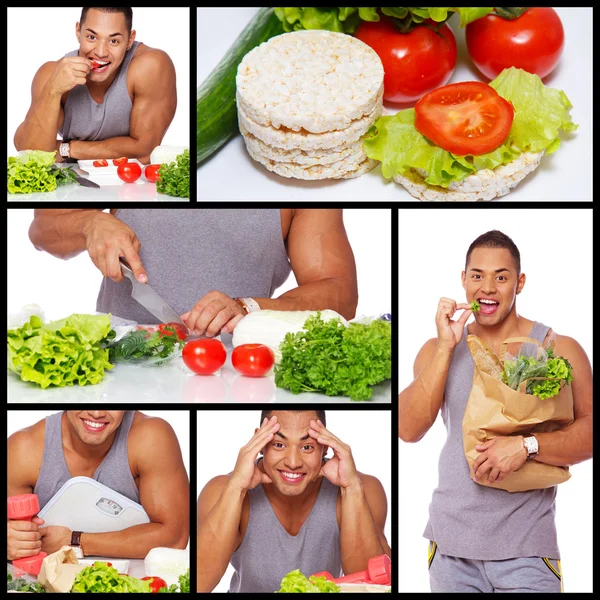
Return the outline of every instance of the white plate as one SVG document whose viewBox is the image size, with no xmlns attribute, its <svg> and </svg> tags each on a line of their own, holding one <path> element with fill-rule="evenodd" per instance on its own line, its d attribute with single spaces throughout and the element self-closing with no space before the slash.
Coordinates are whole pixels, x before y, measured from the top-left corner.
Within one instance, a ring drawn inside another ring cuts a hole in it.
<svg viewBox="0 0 600 600">
<path fill-rule="evenodd" d="M 92 164 L 97 160 L 102 160 L 100 159 L 94 159 L 92 160 L 79 160 L 77 161 L 80 168 L 81 169 L 91 175 L 94 174 L 104 175 L 111 174 L 117 174 L 117 166 L 113 165 L 112 160 L 114 159 L 106 159 L 108 163 L 108 166 L 102 167 L 96 167 Z M 146 165 L 145 165 L 136 159 L 129 159 L 128 162 L 131 163 L 137 163 L 143 170 Z"/>
<path fill-rule="evenodd" d="M 115 185 L 120 185 L 126 183 L 118 176 L 117 171 L 118 167 L 111 164 L 112 159 L 108 159 L 109 165 L 105 167 L 93 167 L 93 160 L 78 160 L 80 175 L 102 186 Z M 142 174 L 134 183 L 139 184 L 149 183 L 144 174 L 145 165 L 136 159 L 130 159 L 129 163 L 137 163 L 142 168 Z"/>
</svg>

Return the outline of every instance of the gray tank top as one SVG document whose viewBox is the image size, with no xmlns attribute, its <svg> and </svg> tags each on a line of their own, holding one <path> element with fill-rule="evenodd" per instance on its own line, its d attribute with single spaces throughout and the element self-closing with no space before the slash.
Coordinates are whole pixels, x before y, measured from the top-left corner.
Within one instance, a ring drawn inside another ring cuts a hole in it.
<svg viewBox="0 0 600 600">
<path fill-rule="evenodd" d="M 340 534 L 336 514 L 336 505 L 339 488 L 323 477 L 317 499 L 309 515 L 296 536 L 290 535 L 278 520 L 266 495 L 262 484 L 249 491 L 250 513 L 247 528 L 241 545 L 233 554 L 230 561 L 235 570 L 231 580 L 229 592 L 272 593 L 280 588 L 282 578 L 291 571 L 298 569 L 307 577 L 317 572 L 328 571 L 336 578 L 342 575 L 340 540 Z"/>
<path fill-rule="evenodd" d="M 140 257 L 148 275 L 148 284 L 179 314 L 184 314 L 209 291 L 216 290 L 233 297 L 249 297 L 268 298 L 285 282 L 291 271 L 283 239 L 279 209 L 120 209 L 115 216 L 131 227 L 136 233 L 141 243 Z M 131 297 L 131 282 L 126 278 L 120 285 L 108 278 L 103 278 L 97 302 L 97 310 L 144 324 L 156 324 L 158 320 Z"/>
<path fill-rule="evenodd" d="M 34 490 L 39 499 L 40 508 L 44 507 L 65 482 L 73 478 L 67 467 L 63 449 L 62 436 L 62 416 L 64 411 L 45 417 L 45 437 L 42 463 Z M 125 411 L 123 419 L 117 430 L 114 440 L 106 456 L 91 478 L 134 501 L 139 503 L 139 492 L 129 466 L 127 442 L 135 411 Z"/>
<path fill-rule="evenodd" d="M 64 140 L 97 141 L 120 136 L 129 136 L 130 130 L 130 118 L 132 103 L 127 86 L 127 72 L 131 61 L 140 42 L 135 41 L 126 53 L 115 79 L 106 92 L 102 103 L 97 103 L 90 94 L 87 85 L 78 85 L 68 92 L 64 108 L 64 123 L 59 133 Z M 64 56 L 77 56 L 79 51 L 75 50 Z"/>
<path fill-rule="evenodd" d="M 471 480 L 463 445 L 462 422 L 472 384 L 474 365 L 466 340 L 467 327 L 462 339 L 454 351 L 445 388 L 445 400 L 442 406 L 442 417 L 448 433 L 447 438 L 440 455 L 438 487 L 434 491 L 429 510 L 430 518 L 423 535 L 428 539 L 436 542 L 440 553 L 462 558 L 480 560 L 501 560 L 520 557 L 543 557 L 559 559 L 555 521 L 555 507 L 556 487 L 522 492 L 509 492 L 480 485 Z M 549 330 L 548 326 L 536 322 L 529 336 L 543 343 Z"/>
</svg>

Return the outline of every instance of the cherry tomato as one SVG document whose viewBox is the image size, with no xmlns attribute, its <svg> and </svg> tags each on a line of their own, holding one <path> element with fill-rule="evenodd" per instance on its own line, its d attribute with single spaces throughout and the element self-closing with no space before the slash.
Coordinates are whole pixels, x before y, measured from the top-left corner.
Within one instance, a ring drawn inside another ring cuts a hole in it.
<svg viewBox="0 0 600 600">
<path fill-rule="evenodd" d="M 136 181 L 140 177 L 142 172 L 139 164 L 134 162 L 131 163 L 127 162 L 118 166 L 117 171 L 119 178 L 123 181 L 127 183 L 131 183 Z"/>
<path fill-rule="evenodd" d="M 260 377 L 266 375 L 270 370 L 274 363 L 274 354 L 270 347 L 263 344 L 243 344 L 234 348 L 231 358 L 233 367 L 243 375 L 253 377 Z"/>
<path fill-rule="evenodd" d="M 97 160 L 93 161 L 93 166 L 96 167 L 104 167 L 108 166 L 108 163 L 106 159 L 99 159 L 101 160 Z"/>
<path fill-rule="evenodd" d="M 186 343 L 182 352 L 182 357 L 185 365 L 197 374 L 204 375 L 209 375 L 214 373 L 224 365 L 226 358 L 226 350 L 224 345 L 221 341 L 214 339 L 207 338 L 203 339 L 193 340 Z"/>
<path fill-rule="evenodd" d="M 355 36 L 373 49 L 381 59 L 384 70 L 384 100 L 388 102 L 403 103 L 414 103 L 426 93 L 447 83 L 452 75 L 456 62 L 457 52 L 454 34 L 448 24 L 444 23 L 437 32 L 433 31 L 439 24 L 429 20 L 417 26 L 409 33 L 400 33 L 391 19 L 382 16 L 380 21 L 376 22 L 363 21 L 356 31 Z"/>
<path fill-rule="evenodd" d="M 558 63 L 564 47 L 564 30 L 560 18 L 552 7 L 533 7 L 528 9 L 518 18 L 510 20 L 491 14 L 468 24 L 465 31 L 467 50 L 475 65 L 486 78 L 493 79 L 505 68 L 516 67 L 538 75 L 542 79 L 553 71 Z"/>
<path fill-rule="evenodd" d="M 179 323 L 173 322 L 165 324 L 160 324 L 157 329 L 164 335 L 177 335 L 180 340 L 185 340 L 187 337 L 187 333 L 185 327 Z"/>
<path fill-rule="evenodd" d="M 126 157 L 120 157 L 122 158 L 114 159 L 113 160 L 112 159 L 113 165 L 118 166 L 122 164 L 124 164 L 128 162 L 128 158 Z"/>
<path fill-rule="evenodd" d="M 439 88 L 425 95 L 415 106 L 415 128 L 436 145 L 458 156 L 485 154 L 497 148 L 508 136 L 514 117 L 514 110 L 511 104 L 503 98 L 490 85 L 480 82 L 460 82 Z"/>
<path fill-rule="evenodd" d="M 144 577 L 140 579 L 143 581 L 150 581 L 151 593 L 158 593 L 160 589 L 168 586 L 165 580 L 159 577 Z"/>
<path fill-rule="evenodd" d="M 156 182 L 159 178 L 159 174 L 158 172 L 161 165 L 159 164 L 152 164 L 146 166 L 144 170 L 144 174 L 147 180 L 151 182 Z"/>
</svg>

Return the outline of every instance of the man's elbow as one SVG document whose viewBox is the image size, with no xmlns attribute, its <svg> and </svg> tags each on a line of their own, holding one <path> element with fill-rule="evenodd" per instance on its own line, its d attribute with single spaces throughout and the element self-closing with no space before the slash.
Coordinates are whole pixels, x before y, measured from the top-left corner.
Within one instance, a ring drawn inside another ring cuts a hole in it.
<svg viewBox="0 0 600 600">
<path fill-rule="evenodd" d="M 398 437 L 403 441 L 409 443 L 416 443 L 422 439 L 426 432 L 419 429 L 406 420 L 399 417 L 398 422 Z"/>
</svg>

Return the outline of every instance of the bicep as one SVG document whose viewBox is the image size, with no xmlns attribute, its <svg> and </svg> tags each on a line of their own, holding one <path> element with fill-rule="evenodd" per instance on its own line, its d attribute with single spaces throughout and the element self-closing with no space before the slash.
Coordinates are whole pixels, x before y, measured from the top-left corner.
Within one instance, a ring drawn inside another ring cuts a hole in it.
<svg viewBox="0 0 600 600">
<path fill-rule="evenodd" d="M 386 553 L 391 554 L 391 550 L 385 535 L 384 531 L 387 518 L 387 511 L 388 507 L 386 493 L 380 481 L 375 477 L 362 475 L 361 477 L 365 491 L 365 496 L 381 543 Z"/>
<path fill-rule="evenodd" d="M 567 342 L 562 344 L 558 340 L 556 350 L 556 355 L 564 356 L 570 363 L 572 367 L 572 373 L 573 379 L 570 385 L 572 386 L 574 416 L 575 420 L 592 415 L 593 394 L 592 371 L 590 361 L 582 347 L 574 340 L 569 338 Z"/>
<path fill-rule="evenodd" d="M 35 106 L 40 99 L 43 91 L 55 67 L 56 63 L 52 61 L 43 64 L 37 71 L 32 82 L 31 91 L 31 104 L 27 113 L 26 119 L 32 116 L 35 109 Z M 58 127 L 61 128 L 64 122 L 64 109 L 61 101 L 60 106 Z"/>
<path fill-rule="evenodd" d="M 30 436 L 21 430 L 13 434 L 8 438 L 7 445 L 7 495 L 11 496 L 29 493 L 33 493 L 35 485 L 35 478 L 33 477 L 34 463 L 37 459 L 37 452 L 32 452 L 32 448 L 35 448 Z"/>
</svg>

